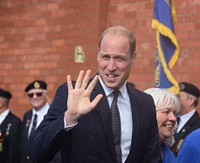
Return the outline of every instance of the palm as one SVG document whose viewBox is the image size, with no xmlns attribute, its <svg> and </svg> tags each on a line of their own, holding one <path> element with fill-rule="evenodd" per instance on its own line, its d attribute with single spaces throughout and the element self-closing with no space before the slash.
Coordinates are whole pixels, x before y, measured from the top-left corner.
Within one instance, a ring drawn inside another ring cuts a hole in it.
<svg viewBox="0 0 200 163">
<path fill-rule="evenodd" d="M 90 92 L 86 90 L 82 89 L 75 89 L 77 90 L 73 90 L 69 91 L 68 102 L 67 104 L 68 108 L 72 108 L 76 109 L 74 111 L 79 113 L 80 115 L 84 115 L 91 111 L 92 110 L 94 106 L 93 107 L 90 101 Z"/>
<path fill-rule="evenodd" d="M 67 79 L 68 86 L 68 90 L 67 111 L 70 116 L 77 121 L 81 116 L 86 114 L 93 110 L 100 100 L 101 100 L 102 96 L 101 94 L 97 95 L 93 101 L 90 101 L 90 96 L 92 91 L 98 80 L 98 76 L 95 76 L 93 80 L 88 84 L 90 76 L 91 71 L 89 69 L 84 76 L 84 72 L 82 71 L 80 71 L 79 75 L 74 88 L 72 86 L 71 78 L 69 75 Z"/>
</svg>

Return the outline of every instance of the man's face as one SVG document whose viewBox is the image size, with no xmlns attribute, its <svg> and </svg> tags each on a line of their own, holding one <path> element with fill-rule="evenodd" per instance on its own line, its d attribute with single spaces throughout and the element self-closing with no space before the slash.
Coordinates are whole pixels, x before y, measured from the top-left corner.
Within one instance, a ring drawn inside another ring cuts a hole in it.
<svg viewBox="0 0 200 163">
<path fill-rule="evenodd" d="M 34 109 L 39 110 L 44 106 L 47 101 L 47 92 L 45 90 L 39 89 L 31 89 L 27 94 L 29 98 L 29 100 L 33 108 L 36 108 Z"/>
<path fill-rule="evenodd" d="M 177 95 L 177 96 L 179 100 L 181 108 L 180 107 L 180 111 L 179 114 L 182 115 L 188 113 L 190 111 L 190 107 L 192 103 L 191 104 L 191 99 L 188 94 L 182 91 Z"/>
<path fill-rule="evenodd" d="M 117 89 L 121 88 L 121 87 L 128 78 L 130 73 L 131 68 L 133 63 L 134 55 L 131 58 L 130 52 L 130 48 L 129 44 L 128 39 L 122 36 L 116 35 L 106 34 L 103 39 L 99 51 L 98 58 L 98 66 L 99 74 L 101 77 L 103 81 L 106 86 L 113 89 Z"/>
</svg>

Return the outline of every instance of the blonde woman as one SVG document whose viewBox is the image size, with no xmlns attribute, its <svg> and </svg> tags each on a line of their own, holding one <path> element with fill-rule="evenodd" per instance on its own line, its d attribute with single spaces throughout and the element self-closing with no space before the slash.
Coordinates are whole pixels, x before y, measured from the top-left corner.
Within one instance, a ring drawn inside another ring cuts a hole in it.
<svg viewBox="0 0 200 163">
<path fill-rule="evenodd" d="M 173 144 L 174 142 L 174 140 L 173 135 L 177 125 L 176 124 L 176 114 L 179 112 L 180 108 L 180 104 L 176 96 L 173 94 L 165 90 L 158 88 L 151 88 L 144 91 L 149 94 L 153 97 L 156 108 L 156 115 L 158 126 L 160 143 L 162 151 L 161 149 L 163 163 L 177 163 L 175 156 L 169 148 L 169 146 Z"/>
</svg>

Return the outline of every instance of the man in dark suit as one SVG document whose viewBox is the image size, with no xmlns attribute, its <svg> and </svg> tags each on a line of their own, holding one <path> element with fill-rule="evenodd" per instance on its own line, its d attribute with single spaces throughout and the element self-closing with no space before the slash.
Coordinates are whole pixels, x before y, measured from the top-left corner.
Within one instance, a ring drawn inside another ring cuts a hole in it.
<svg viewBox="0 0 200 163">
<path fill-rule="evenodd" d="M 197 111 L 197 107 L 199 99 L 200 93 L 198 88 L 194 85 L 190 83 L 185 82 L 181 82 L 180 84 L 179 82 L 180 92 L 178 95 L 181 107 L 178 117 L 177 116 L 178 122 L 178 127 L 177 131 L 174 136 L 175 136 L 175 142 L 171 149 L 174 153 L 176 157 L 178 153 L 180 148 L 183 141 L 190 133 L 198 128 L 200 128 L 200 119 L 199 115 Z"/>
<path fill-rule="evenodd" d="M 21 130 L 21 120 L 15 115 L 11 112 L 9 106 L 9 102 L 12 97 L 11 93 L 10 92 L 0 88 L 0 163 L 19 163 L 20 140 Z"/>
<path fill-rule="evenodd" d="M 105 30 L 100 39 L 97 59 L 98 63 L 98 72 L 100 73 L 90 80 L 91 71 L 87 70 L 85 74 L 81 69 L 76 82 L 72 84 L 70 75 L 67 76 L 67 83 L 61 85 L 58 89 L 52 104 L 47 115 L 37 130 L 32 136 L 30 142 L 29 155 L 32 160 L 38 162 L 47 162 L 52 155 L 61 148 L 62 162 L 75 163 L 154 163 L 161 163 L 161 159 L 157 124 L 154 103 L 152 97 L 136 89 L 131 85 L 127 83 L 131 68 L 134 64 L 135 55 L 135 38 L 132 32 L 121 26 L 115 26 Z"/>
<path fill-rule="evenodd" d="M 20 163 L 30 163 L 32 162 L 28 159 L 27 158 L 27 154 L 28 142 L 30 135 L 34 132 L 41 122 L 47 113 L 50 106 L 49 102 L 48 101 L 48 97 L 47 84 L 45 81 L 41 80 L 34 80 L 26 86 L 25 91 L 26 92 L 32 108 L 25 113 L 23 119 L 22 131 L 21 146 L 21 154 Z M 58 153 L 51 162 L 52 163 L 59 163 L 61 158 L 60 157 L 60 153 Z"/>
</svg>

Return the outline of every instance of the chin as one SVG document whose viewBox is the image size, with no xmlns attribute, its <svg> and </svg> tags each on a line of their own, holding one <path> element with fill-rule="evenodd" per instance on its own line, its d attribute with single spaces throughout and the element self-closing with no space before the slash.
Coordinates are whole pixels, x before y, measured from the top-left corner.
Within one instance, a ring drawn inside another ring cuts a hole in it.
<svg viewBox="0 0 200 163">
<path fill-rule="evenodd" d="M 104 80 L 104 84 L 108 87 L 110 88 L 114 88 L 116 85 L 117 84 Z"/>
</svg>

